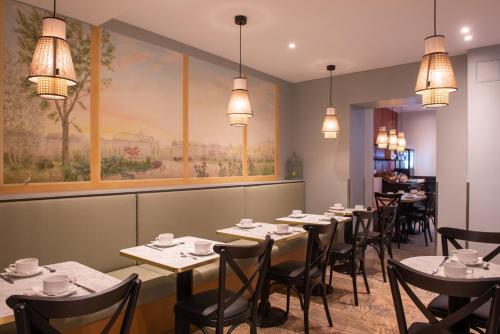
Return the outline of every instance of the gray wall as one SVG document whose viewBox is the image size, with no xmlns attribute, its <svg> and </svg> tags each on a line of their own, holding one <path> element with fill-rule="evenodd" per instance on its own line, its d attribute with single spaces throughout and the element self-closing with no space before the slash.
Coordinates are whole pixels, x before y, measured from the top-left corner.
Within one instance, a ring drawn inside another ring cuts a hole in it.
<svg viewBox="0 0 500 334">
<path fill-rule="evenodd" d="M 409 112 L 404 112 L 403 118 L 404 122 L 404 132 L 408 148 L 415 149 L 415 175 L 420 176 L 436 176 L 436 125 L 436 111 L 432 110 L 423 110 L 425 111 Z"/>
<path fill-rule="evenodd" d="M 306 182 L 306 210 L 310 212 L 322 212 L 334 202 L 347 203 L 347 181 L 350 177 L 350 156 L 349 152 L 350 134 L 350 111 L 352 106 L 372 102 L 412 97 L 419 64 L 414 63 L 334 77 L 333 88 L 334 103 L 337 109 L 341 130 L 336 140 L 324 140 L 321 131 L 322 117 L 328 103 L 329 89 L 328 78 L 308 81 L 293 85 L 293 135 L 292 146 L 304 160 L 304 178 Z M 467 156 L 464 149 L 466 145 L 467 77 L 467 56 L 459 56 L 452 59 L 460 90 L 452 94 L 450 106 L 439 110 L 437 118 L 437 172 L 440 193 L 439 218 L 442 224 L 465 227 L 466 165 Z"/>
<path fill-rule="evenodd" d="M 238 69 L 238 64 L 229 60 L 165 37 L 123 22 L 116 20 L 111 20 L 102 25 L 102 28 L 131 37 L 194 57 L 234 70 L 236 75 Z M 292 152 L 291 141 L 292 132 L 291 113 L 292 105 L 291 103 L 292 85 L 288 82 L 259 71 L 244 66 L 244 72 L 250 75 L 278 84 L 280 88 L 280 152 L 279 150 L 280 163 L 279 174 L 282 179 L 285 174 L 285 170 L 286 158 L 290 156 Z"/>
</svg>

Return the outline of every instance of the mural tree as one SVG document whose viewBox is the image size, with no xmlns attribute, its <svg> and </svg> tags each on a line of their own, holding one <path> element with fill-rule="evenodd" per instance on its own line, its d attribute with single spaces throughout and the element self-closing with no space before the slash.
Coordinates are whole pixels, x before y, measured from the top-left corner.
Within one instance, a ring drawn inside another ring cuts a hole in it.
<svg viewBox="0 0 500 334">
<path fill-rule="evenodd" d="M 50 101 L 39 99 L 39 108 L 48 113 L 47 117 L 55 122 L 60 124 L 62 145 L 61 156 L 61 162 L 63 166 L 69 164 L 69 141 L 71 128 L 79 132 L 83 131 L 71 115 L 77 106 L 86 111 L 88 107 L 84 102 L 86 97 L 90 97 L 90 78 L 91 74 L 90 63 L 90 55 L 91 35 L 90 30 L 85 27 L 83 23 L 69 18 L 65 18 L 67 25 L 67 39 L 70 45 L 74 65 L 78 84 L 68 89 L 68 99 L 63 101 Z M 37 40 L 41 34 L 42 19 L 50 13 L 32 9 L 28 14 L 17 9 L 16 24 L 18 61 L 29 67 Z M 111 65 L 114 58 L 114 47 L 110 40 L 109 32 L 103 31 L 102 35 L 100 60 L 102 65 L 112 71 Z M 33 84 L 24 78 L 21 84 L 28 93 L 31 98 L 38 98 Z M 101 82 L 105 87 L 111 85 L 111 79 L 102 77 Z M 55 111 L 49 109 L 49 103 L 54 103 Z"/>
</svg>

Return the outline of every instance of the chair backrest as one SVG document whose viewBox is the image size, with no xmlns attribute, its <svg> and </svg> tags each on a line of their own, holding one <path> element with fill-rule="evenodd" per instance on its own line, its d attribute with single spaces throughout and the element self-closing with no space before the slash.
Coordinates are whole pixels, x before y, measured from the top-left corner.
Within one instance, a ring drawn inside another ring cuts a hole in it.
<svg viewBox="0 0 500 334">
<path fill-rule="evenodd" d="M 137 274 L 133 274 L 117 285 L 101 292 L 85 296 L 57 298 L 14 295 L 9 297 L 6 302 L 14 311 L 17 333 L 22 334 L 40 333 L 49 334 L 59 334 L 62 333 L 48 323 L 52 319 L 57 319 L 70 318 L 92 314 L 118 304 L 118 306 L 101 333 L 105 334 L 109 332 L 126 304 L 125 312 L 120 330 L 120 334 L 125 334 L 129 333 L 138 297 L 141 284 Z"/>
<path fill-rule="evenodd" d="M 425 212 L 428 216 L 432 215 L 433 211 L 435 210 L 435 206 L 436 194 L 432 192 L 426 192 L 425 211 Z"/>
<path fill-rule="evenodd" d="M 332 217 L 330 225 L 311 225 L 307 224 L 302 227 L 308 232 L 308 238 L 304 270 L 297 272 L 296 277 L 304 277 L 308 281 L 311 270 L 318 269 L 322 274 L 324 279 L 326 274 L 326 270 L 328 265 L 328 261 L 334 239 L 336 235 L 338 226 L 338 221 Z M 326 236 L 326 238 L 322 238 L 322 236 Z"/>
<path fill-rule="evenodd" d="M 442 251 L 444 256 L 449 256 L 448 242 L 452 244 L 456 249 L 461 249 L 464 247 L 456 240 L 464 241 L 468 241 L 482 243 L 495 244 L 499 246 L 482 258 L 487 262 L 491 260 L 495 257 L 500 253 L 500 232 L 488 232 L 472 231 L 454 228 L 444 227 L 438 229 L 438 233 L 442 234 L 441 235 L 442 243 Z"/>
<path fill-rule="evenodd" d="M 452 279 L 423 273 L 413 269 L 403 264 L 396 260 L 389 260 L 388 270 L 390 285 L 400 334 L 407 334 L 408 332 L 404 309 L 399 286 L 401 286 L 420 311 L 427 319 L 431 325 L 414 333 L 425 334 L 435 334 L 446 333 L 446 329 L 469 316 L 480 307 L 492 300 L 489 319 L 486 329 L 486 334 L 496 334 L 499 327 L 500 307 L 500 287 L 499 280 L 494 278 L 482 279 Z M 420 300 L 410 286 L 435 293 L 445 295 L 459 297 L 475 298 L 469 303 L 439 321 L 426 307 L 424 303 Z"/>
<path fill-rule="evenodd" d="M 370 207 L 365 211 L 353 211 L 353 219 L 355 220 L 353 237 L 351 242 L 352 242 L 354 252 L 355 254 L 356 249 L 361 248 L 365 248 L 367 244 L 368 237 L 368 233 L 369 233 L 374 220 L 375 212 Z"/>
<path fill-rule="evenodd" d="M 217 320 L 217 327 L 222 326 L 224 319 L 224 311 L 228 308 L 239 298 L 248 292 L 250 296 L 250 300 L 252 309 L 251 311 L 253 315 L 257 315 L 257 306 L 271 258 L 271 253 L 274 241 L 268 235 L 265 240 L 259 244 L 247 246 L 222 244 L 214 246 L 214 251 L 220 255 L 218 293 L 218 301 L 217 308 L 207 315 L 207 318 Z M 242 285 L 235 294 L 228 298 L 225 293 L 226 289 L 226 276 L 228 267 L 235 273 Z M 242 268 L 242 265 L 237 263 L 236 260 L 250 260 L 257 259 L 257 266 L 251 275 L 247 276 Z"/>
<path fill-rule="evenodd" d="M 397 204 L 393 204 L 393 205 L 381 207 L 380 211 L 378 211 L 379 223 L 380 232 L 384 235 L 391 236 L 395 225 L 396 221 L 398 206 Z"/>
<path fill-rule="evenodd" d="M 387 206 L 391 206 L 396 205 L 399 207 L 401 203 L 401 200 L 402 194 L 398 193 L 392 194 L 375 192 L 374 194 L 375 198 L 375 202 L 377 211 L 380 211 L 381 208 Z"/>
</svg>

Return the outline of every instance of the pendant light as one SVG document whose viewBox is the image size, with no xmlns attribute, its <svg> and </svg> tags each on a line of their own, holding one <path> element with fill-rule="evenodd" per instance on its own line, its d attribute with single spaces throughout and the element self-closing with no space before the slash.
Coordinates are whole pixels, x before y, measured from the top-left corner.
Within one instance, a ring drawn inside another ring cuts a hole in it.
<svg viewBox="0 0 500 334">
<path fill-rule="evenodd" d="M 396 151 L 399 152 L 404 152 L 406 149 L 406 142 L 405 135 L 403 131 L 399 131 L 401 132 L 398 132 L 397 145 Z M 403 130 L 403 107 L 401 107 L 400 117 L 401 119 L 401 125 L 400 130 Z"/>
<path fill-rule="evenodd" d="M 235 24 L 239 25 L 240 32 L 239 45 L 239 77 L 233 79 L 233 88 L 226 115 L 230 117 L 230 126 L 246 127 L 248 123 L 248 117 L 253 117 L 253 112 L 250 103 L 247 87 L 247 80 L 242 76 L 241 47 L 241 40 L 242 26 L 247 24 L 247 17 L 242 15 L 235 16 Z"/>
<path fill-rule="evenodd" d="M 454 92 L 458 90 L 455 77 L 449 56 L 445 49 L 445 36 L 436 34 L 436 0 L 434 0 L 434 35 L 425 39 L 425 53 L 422 59 L 414 93 L 422 96 L 422 106 L 425 108 L 433 108 L 449 106 L 449 93 Z"/>
<path fill-rule="evenodd" d="M 77 84 L 76 77 L 69 45 L 66 39 L 66 24 L 64 20 L 56 17 L 56 0 L 53 2 L 53 16 L 43 18 L 42 23 L 42 35 L 37 42 L 29 70 L 28 80 L 37 84 L 37 95 L 43 99 L 63 100 L 68 98 L 67 86 L 72 86 Z"/>
<path fill-rule="evenodd" d="M 332 102 L 333 76 L 333 72 L 336 68 L 335 65 L 327 65 L 327 69 L 330 73 L 330 102 L 329 107 L 327 107 L 323 122 L 322 131 L 324 135 L 324 138 L 328 139 L 332 139 L 336 138 L 340 130 L 338 120 L 336 114 L 336 110 Z"/>
<path fill-rule="evenodd" d="M 392 128 L 389 132 L 389 136 L 388 149 L 392 151 L 395 151 L 397 148 L 398 137 L 397 136 L 397 131 L 395 127 L 394 126 L 394 111 L 391 111 L 391 118 Z"/>
<path fill-rule="evenodd" d="M 376 143 L 380 149 L 386 149 L 388 144 L 388 138 L 386 126 L 384 126 L 384 109 L 381 109 L 382 113 L 382 126 L 379 127 L 379 129 L 376 140 Z"/>
</svg>

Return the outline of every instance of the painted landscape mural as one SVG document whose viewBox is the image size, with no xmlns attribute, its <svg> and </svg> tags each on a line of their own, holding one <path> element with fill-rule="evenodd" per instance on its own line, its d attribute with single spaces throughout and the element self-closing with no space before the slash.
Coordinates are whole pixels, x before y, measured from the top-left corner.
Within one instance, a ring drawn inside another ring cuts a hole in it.
<svg viewBox="0 0 500 334">
<path fill-rule="evenodd" d="M 87 181 L 90 177 L 89 153 L 90 131 L 90 29 L 89 25 L 67 18 L 67 38 L 70 44 L 77 77 L 79 84 L 69 90 L 69 97 L 65 102 L 42 100 L 36 96 L 35 86 L 26 80 L 28 70 L 37 40 L 41 33 L 41 21 L 44 16 L 50 16 L 47 12 L 12 1 L 5 1 L 4 31 L 4 44 L 10 46 L 3 48 L 5 62 L 4 66 L 3 135 L 4 142 L 3 149 L 4 171 L 3 180 L 5 184 L 80 181 Z M 103 63 L 112 58 L 112 50 L 108 49 L 103 55 Z"/>
<path fill-rule="evenodd" d="M 101 87 L 100 100 L 100 129 L 101 175 L 103 180 L 151 179 L 178 178 L 183 177 L 183 151 L 182 60 L 182 54 L 135 39 L 115 33 L 108 33 L 110 41 L 114 49 L 114 58 L 110 66 L 102 65 L 101 74 L 104 83 Z"/>
<path fill-rule="evenodd" d="M 232 86 L 232 79 L 237 75 L 234 71 L 191 57 L 189 61 L 189 177 L 220 177 L 243 176 L 242 168 L 243 130 L 237 127 L 231 127 L 226 112 Z"/>
<path fill-rule="evenodd" d="M 275 175 L 275 156 L 276 134 L 276 85 L 272 83 L 253 77 L 248 77 L 248 87 L 254 115 L 249 121 L 248 132 L 248 175 L 252 176 L 269 175 Z"/>
</svg>

